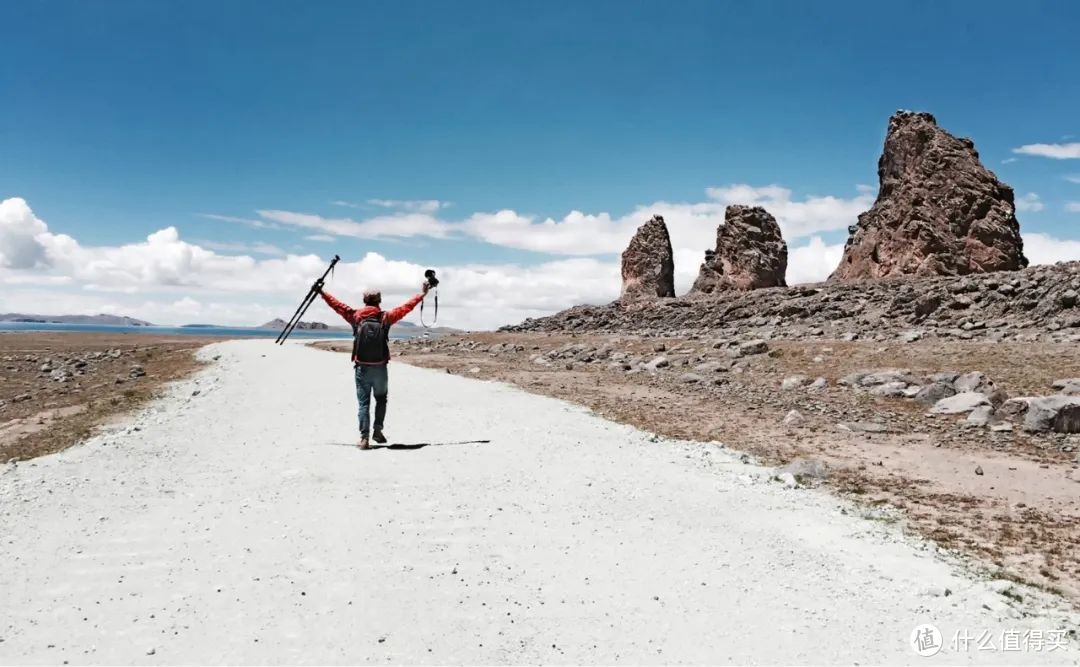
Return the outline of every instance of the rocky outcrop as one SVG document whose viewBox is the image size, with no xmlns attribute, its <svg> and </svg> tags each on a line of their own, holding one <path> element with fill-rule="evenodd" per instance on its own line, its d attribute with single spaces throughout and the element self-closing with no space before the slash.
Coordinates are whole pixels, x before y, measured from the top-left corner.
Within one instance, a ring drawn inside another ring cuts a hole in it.
<svg viewBox="0 0 1080 667">
<path fill-rule="evenodd" d="M 505 331 L 553 331 L 682 336 L 781 338 L 869 339 L 910 343 L 929 337 L 992 340 L 1080 342 L 1080 262 L 1031 267 L 1017 272 L 976 274 L 965 276 L 907 277 L 881 281 L 801 285 L 776 289 L 721 292 L 707 299 L 690 297 L 663 300 L 662 307 L 633 312 L 616 306 L 578 306 L 548 317 L 528 320 Z"/>
<path fill-rule="evenodd" d="M 833 281 L 853 281 L 901 275 L 955 275 L 1019 269 L 1027 266 L 1015 210 L 1013 190 L 982 165 L 971 139 L 956 138 L 938 126 L 932 114 L 899 111 L 892 116 L 878 168 L 879 194 L 872 208 L 859 216 L 857 225 L 852 226 L 840 265 L 829 279 Z"/>
<path fill-rule="evenodd" d="M 766 287 L 786 286 L 787 246 L 782 237 L 780 228 L 774 217 L 763 208 L 738 205 L 727 206 L 725 213 L 725 222 L 717 228 L 716 250 L 707 250 L 697 278 L 691 290 L 691 294 L 710 294 L 726 290 L 748 290 Z"/>
<path fill-rule="evenodd" d="M 663 297 L 674 297 L 674 268 L 673 253 L 667 228 L 662 216 L 654 215 L 651 219 L 640 227 L 623 253 L 621 267 L 622 280 L 621 303 L 628 304 Z"/>
</svg>

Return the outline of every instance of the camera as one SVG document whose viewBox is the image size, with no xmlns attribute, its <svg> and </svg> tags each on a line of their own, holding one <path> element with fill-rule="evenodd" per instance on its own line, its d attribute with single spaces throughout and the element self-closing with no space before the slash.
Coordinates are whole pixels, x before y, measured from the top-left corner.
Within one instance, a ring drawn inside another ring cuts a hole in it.
<svg viewBox="0 0 1080 667">
<path fill-rule="evenodd" d="M 429 287 L 434 288 L 438 286 L 439 282 L 433 269 L 429 269 L 425 271 L 425 278 L 427 283 Z"/>
</svg>

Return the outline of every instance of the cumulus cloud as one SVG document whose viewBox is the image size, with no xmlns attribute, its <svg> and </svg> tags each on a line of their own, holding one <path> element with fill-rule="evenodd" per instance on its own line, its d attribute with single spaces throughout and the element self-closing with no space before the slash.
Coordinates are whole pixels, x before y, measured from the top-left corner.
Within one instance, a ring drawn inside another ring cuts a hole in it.
<svg viewBox="0 0 1080 667">
<path fill-rule="evenodd" d="M 1080 184 L 1080 174 L 1070 174 L 1063 177 L 1068 182 L 1076 184 Z"/>
<path fill-rule="evenodd" d="M 1015 204 L 1017 211 L 1028 212 L 1037 212 L 1044 209 L 1044 205 L 1037 193 L 1028 193 L 1023 196 L 1015 200 Z"/>
<path fill-rule="evenodd" d="M 1066 203 L 1065 208 L 1068 212 L 1080 212 L 1080 202 L 1076 201 L 1070 201 Z"/>
<path fill-rule="evenodd" d="M 820 237 L 815 236 L 805 245 L 789 249 L 787 280 L 788 284 L 814 283 L 824 281 L 839 266 L 844 247 L 843 243 L 829 245 Z"/>
<path fill-rule="evenodd" d="M 313 254 L 261 258 L 226 254 L 183 240 L 175 227 L 158 230 L 139 242 L 107 247 L 84 246 L 70 236 L 52 234 L 24 201 L 11 199 L 1 203 L 0 243 L 4 260 L 0 267 L 0 284 L 20 288 L 4 290 L 0 310 L 50 314 L 98 312 L 126 314 L 163 324 L 203 322 L 252 326 L 277 317 L 288 317 L 315 277 L 324 271 L 327 260 Z M 470 264 L 436 267 L 443 279 L 440 323 L 466 328 L 489 328 L 528 317 L 549 313 L 577 303 L 602 303 L 618 296 L 619 274 L 617 262 L 575 257 L 526 266 Z M 328 288 L 340 297 L 359 303 L 363 289 L 374 286 L 382 290 L 388 303 L 402 300 L 419 290 L 426 266 L 369 253 L 357 261 L 340 262 Z M 310 318 L 333 322 L 337 316 L 319 301 L 310 312 Z"/>
<path fill-rule="evenodd" d="M 34 215 L 26 201 L 21 198 L 12 198 L 0 202 L 0 266 L 15 269 L 29 269 L 48 264 L 47 251 L 48 233 L 46 225 Z"/>
<path fill-rule="evenodd" d="M 1080 260 L 1080 240 L 1061 239 L 1042 233 L 1023 233 L 1024 252 L 1032 265 L 1049 264 L 1064 261 L 1073 261 Z"/>
<path fill-rule="evenodd" d="M 309 235 L 304 237 L 305 240 L 319 242 L 332 242 L 336 240 L 335 236 L 324 234 L 315 234 L 313 235 Z"/>
<path fill-rule="evenodd" d="M 1030 144 L 1021 146 L 1013 149 L 1013 153 L 1044 157 L 1054 159 L 1080 159 L 1080 142 L 1072 142 L 1068 143 L 1055 143 L 1051 144 L 1043 143 Z"/>
</svg>

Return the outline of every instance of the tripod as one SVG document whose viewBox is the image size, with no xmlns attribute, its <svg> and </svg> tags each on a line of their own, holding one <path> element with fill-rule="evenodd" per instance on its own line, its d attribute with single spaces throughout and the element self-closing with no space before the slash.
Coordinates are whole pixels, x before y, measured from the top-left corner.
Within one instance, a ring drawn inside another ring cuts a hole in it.
<svg viewBox="0 0 1080 667">
<path fill-rule="evenodd" d="M 275 344 L 283 344 L 287 338 L 300 321 L 305 312 L 314 300 L 319 294 L 327 275 L 331 274 L 341 257 L 335 255 L 327 269 L 321 277 L 315 281 L 297 310 L 276 339 Z"/>
</svg>

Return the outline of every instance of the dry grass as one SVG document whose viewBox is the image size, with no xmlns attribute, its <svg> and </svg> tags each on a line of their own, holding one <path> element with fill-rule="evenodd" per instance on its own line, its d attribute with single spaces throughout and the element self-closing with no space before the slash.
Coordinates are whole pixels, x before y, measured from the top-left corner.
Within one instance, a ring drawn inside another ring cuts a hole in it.
<svg viewBox="0 0 1080 667">
<path fill-rule="evenodd" d="M 180 336 L 167 337 L 142 334 L 40 333 L 0 333 L 0 365 L 4 373 L 0 378 L 0 427 L 4 435 L 0 443 L 0 461 L 20 461 L 60 451 L 93 435 L 97 426 L 119 415 L 136 409 L 157 396 L 163 384 L 188 376 L 202 365 L 194 357 L 195 351 L 212 339 Z M 59 383 L 39 371 L 43 359 L 64 360 L 82 358 L 92 353 L 121 350 L 121 357 L 91 360 L 70 382 Z M 132 379 L 128 374 L 134 364 L 142 365 L 147 375 Z M 29 394 L 30 400 L 14 400 Z"/>
</svg>

